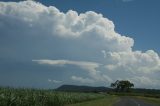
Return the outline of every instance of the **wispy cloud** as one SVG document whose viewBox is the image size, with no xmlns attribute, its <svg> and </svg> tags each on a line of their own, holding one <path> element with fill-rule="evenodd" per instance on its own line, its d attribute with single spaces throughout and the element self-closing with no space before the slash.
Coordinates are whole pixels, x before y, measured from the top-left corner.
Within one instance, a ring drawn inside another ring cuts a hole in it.
<svg viewBox="0 0 160 106">
<path fill-rule="evenodd" d="M 58 80 L 56 80 L 48 79 L 48 82 L 55 83 L 55 84 L 62 83 L 62 81 Z"/>
<path fill-rule="evenodd" d="M 93 62 L 81 61 L 77 61 L 63 60 L 33 60 L 31 61 L 36 62 L 40 64 L 56 65 L 58 66 L 71 65 L 75 65 L 81 67 L 83 69 L 94 72 L 97 71 L 95 69 L 99 67 L 100 64 L 98 63 Z"/>
<path fill-rule="evenodd" d="M 45 65 L 58 66 L 63 67 L 65 65 L 74 65 L 79 67 L 84 70 L 88 72 L 89 77 L 92 77 L 90 78 L 83 78 L 78 76 L 74 76 L 74 74 L 71 78 L 72 80 L 82 82 L 80 83 L 84 83 L 86 81 L 87 83 L 100 82 L 111 82 L 112 80 L 109 76 L 105 75 L 98 70 L 97 70 L 102 64 L 97 63 L 93 62 L 82 61 L 78 61 L 62 60 L 32 60 L 33 62 L 37 62 L 39 64 L 45 64 L 43 65 L 47 64 Z"/>
<path fill-rule="evenodd" d="M 70 78 L 74 81 L 77 81 L 85 84 L 89 83 L 90 84 L 94 83 L 94 80 L 92 79 L 80 77 L 74 76 L 73 76 Z"/>
<path fill-rule="evenodd" d="M 105 59 L 106 57 L 106 52 L 107 51 L 103 50 L 101 51 L 104 57 Z"/>
</svg>

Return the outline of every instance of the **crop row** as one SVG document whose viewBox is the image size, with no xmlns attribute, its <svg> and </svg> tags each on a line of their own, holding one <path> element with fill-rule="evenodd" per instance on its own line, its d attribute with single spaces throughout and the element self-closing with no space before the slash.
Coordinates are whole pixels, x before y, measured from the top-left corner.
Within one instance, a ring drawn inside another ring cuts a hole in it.
<svg viewBox="0 0 160 106">
<path fill-rule="evenodd" d="M 67 92 L 59 92 L 52 90 L 46 90 L 28 89 L 22 89 L 4 88 L 0 88 L 0 106 L 62 106 L 66 104 L 70 104 L 79 102 L 86 101 L 90 100 L 104 97 L 106 95 L 101 94 L 91 93 L 85 93 Z"/>
</svg>

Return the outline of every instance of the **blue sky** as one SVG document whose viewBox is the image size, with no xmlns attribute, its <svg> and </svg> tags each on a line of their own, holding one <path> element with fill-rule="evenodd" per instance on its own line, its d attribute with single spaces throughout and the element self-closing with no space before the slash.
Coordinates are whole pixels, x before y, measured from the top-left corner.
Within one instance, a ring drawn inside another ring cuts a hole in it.
<svg viewBox="0 0 160 106">
<path fill-rule="evenodd" d="M 21 0 L 1 0 L 0 5 L 0 74 L 0 85 L 3 86 L 26 87 L 47 88 L 54 88 L 64 84 L 75 84 L 97 86 L 109 86 L 110 83 L 118 79 L 126 79 L 134 82 L 136 87 L 156 88 L 160 88 L 159 80 L 160 82 L 160 61 L 159 54 L 160 50 L 159 46 L 160 32 L 159 28 L 160 20 L 159 8 L 160 0 L 100 0 L 102 1 L 94 0 L 81 0 L 77 1 L 73 0 L 38 0 L 39 3 L 31 1 L 18 2 Z"/>
</svg>

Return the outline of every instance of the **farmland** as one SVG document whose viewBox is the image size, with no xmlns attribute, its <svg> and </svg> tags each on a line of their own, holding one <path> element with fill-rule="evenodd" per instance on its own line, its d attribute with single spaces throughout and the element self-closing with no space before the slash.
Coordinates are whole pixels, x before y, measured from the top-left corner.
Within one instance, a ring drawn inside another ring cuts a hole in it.
<svg viewBox="0 0 160 106">
<path fill-rule="evenodd" d="M 143 105 L 145 102 L 147 106 L 148 103 L 154 104 L 150 106 L 154 106 L 155 103 L 158 106 L 160 105 L 159 90 L 148 90 L 142 92 L 142 90 L 138 90 L 138 92 L 134 90 L 133 89 L 134 92 L 125 93 L 125 92 L 119 93 L 108 91 L 108 94 L 104 93 L 106 92 L 97 93 L 89 92 L 85 90 L 85 92 L 77 91 L 76 92 L 70 91 L 58 91 L 56 88 L 55 90 L 49 89 L 32 89 L 26 88 L 28 89 L 20 88 L 6 88 L 0 87 L 0 106 L 122 106 L 119 104 L 129 103 L 133 104 L 135 103 L 132 101 L 137 101 L 135 102 Z M 74 86 L 74 88 L 78 89 L 78 87 Z M 88 88 L 92 91 L 91 87 Z M 79 90 L 81 87 L 82 86 L 79 86 Z M 67 86 L 70 87 L 71 90 L 71 86 Z"/>
<path fill-rule="evenodd" d="M 96 99 L 100 98 L 104 98 L 105 96 L 104 94 L 90 93 L 85 93 L 67 92 L 60 92 L 52 90 L 47 90 L 29 89 L 23 89 L 5 88 L 0 88 L 0 106 L 63 106 L 69 104 L 77 103 L 87 101 Z"/>
</svg>

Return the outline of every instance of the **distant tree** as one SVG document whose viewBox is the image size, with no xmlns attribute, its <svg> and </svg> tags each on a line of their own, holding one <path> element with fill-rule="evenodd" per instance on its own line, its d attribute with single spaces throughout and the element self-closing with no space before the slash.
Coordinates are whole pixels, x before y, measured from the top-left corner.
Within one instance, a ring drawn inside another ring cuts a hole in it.
<svg viewBox="0 0 160 106">
<path fill-rule="evenodd" d="M 134 84 L 127 80 L 120 80 L 122 81 L 117 80 L 116 82 L 112 83 L 111 82 L 111 86 L 114 90 L 115 89 L 116 92 L 129 92 L 132 87 L 134 87 Z"/>
</svg>

